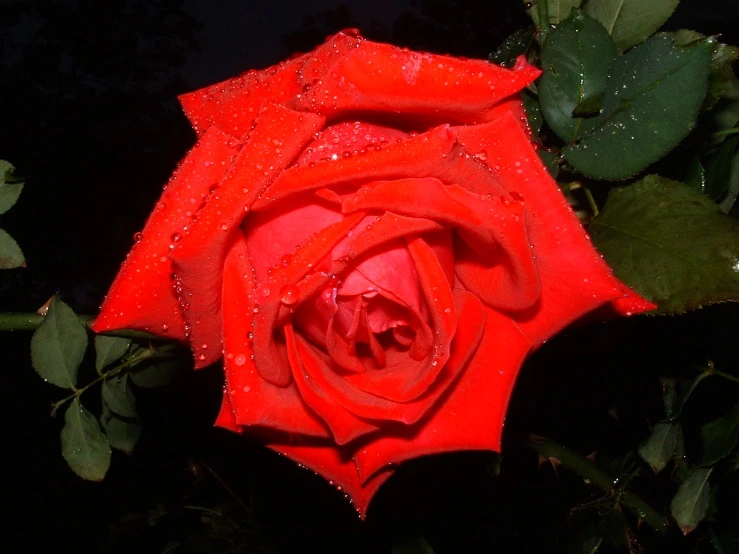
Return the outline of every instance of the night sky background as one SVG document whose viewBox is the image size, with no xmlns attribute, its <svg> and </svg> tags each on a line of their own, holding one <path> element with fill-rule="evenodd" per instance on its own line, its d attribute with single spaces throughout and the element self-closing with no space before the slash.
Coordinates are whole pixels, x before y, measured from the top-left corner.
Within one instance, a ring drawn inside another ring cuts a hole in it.
<svg viewBox="0 0 739 554">
<path fill-rule="evenodd" d="M 482 452 L 439 456 L 406 463 L 379 493 L 362 524 L 348 503 L 321 479 L 254 443 L 211 427 L 220 399 L 222 376 L 218 368 L 183 375 L 173 387 L 136 393 L 145 434 L 132 457 L 115 453 L 108 479 L 100 484 L 82 482 L 67 468 L 59 453 L 60 421 L 49 418 L 49 405 L 63 394 L 40 380 L 30 367 L 27 332 L 0 335 L 0 382 L 3 440 L 0 455 L 3 542 L 14 552 L 161 552 L 201 526 L 200 518 L 182 509 L 183 505 L 220 506 L 234 502 L 206 468 L 211 468 L 250 509 L 233 517 L 243 522 L 245 552 L 316 552 L 389 553 L 394 543 L 422 534 L 439 554 L 457 552 L 538 552 L 558 549 L 567 542 L 566 515 L 589 491 L 572 476 L 558 479 L 548 470 L 537 471 L 536 456 L 520 445 L 529 432 L 549 436 L 585 453 L 595 450 L 615 456 L 636 446 L 647 434 L 649 417 L 660 418 L 661 402 L 657 378 L 668 368 L 676 371 L 704 362 L 709 351 L 717 364 L 737 364 L 737 348 L 728 348 L 739 327 L 739 312 L 733 306 L 719 306 L 678 318 L 638 318 L 570 330 L 538 351 L 523 368 L 508 415 L 501 476 L 495 477 L 496 456 Z M 176 101 L 177 95 L 278 61 L 297 51 L 308 51 L 333 32 L 357 26 L 366 37 L 416 49 L 485 58 L 506 36 L 529 21 L 519 0 L 378 0 L 374 2 L 202 0 L 1 0 L 0 5 L 0 159 L 11 161 L 28 180 L 20 200 L 0 223 L 23 247 L 28 268 L 0 272 L 0 311 L 32 312 L 56 292 L 79 313 L 94 313 L 174 166 L 196 139 Z M 709 34 L 723 33 L 722 41 L 738 45 L 739 7 L 736 0 L 685 0 L 667 27 L 687 27 Z M 167 513 L 156 526 L 143 525 L 139 515 L 162 509 Z"/>
</svg>

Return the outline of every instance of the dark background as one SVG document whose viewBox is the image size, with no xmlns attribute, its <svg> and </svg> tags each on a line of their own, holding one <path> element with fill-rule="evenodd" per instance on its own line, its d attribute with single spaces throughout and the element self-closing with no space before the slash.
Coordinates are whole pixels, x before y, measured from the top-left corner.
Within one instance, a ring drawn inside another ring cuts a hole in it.
<svg viewBox="0 0 739 554">
<path fill-rule="evenodd" d="M 115 452 L 109 477 L 101 484 L 82 482 L 67 468 L 59 453 L 60 421 L 49 418 L 49 406 L 61 393 L 38 378 L 29 365 L 27 332 L 0 335 L 0 412 L 4 428 L 0 459 L 3 541 L 18 552 L 62 551 L 161 552 L 172 544 L 191 544 L 174 551 L 200 551 L 187 540 L 212 528 L 185 506 L 222 507 L 243 526 L 235 535 L 248 552 L 389 552 L 395 542 L 423 534 L 438 554 L 457 552 L 537 552 L 561 549 L 570 534 L 565 523 L 570 507 L 599 495 L 568 474 L 557 479 L 548 467 L 537 472 L 536 456 L 521 445 L 527 433 L 546 435 L 586 453 L 597 449 L 605 456 L 621 456 L 647 436 L 649 423 L 661 418 L 659 375 L 688 373 L 711 357 L 719 367 L 736 367 L 739 312 L 734 306 L 719 306 L 677 318 L 637 318 L 568 331 L 537 352 L 524 366 L 508 415 L 501 476 L 495 477 L 496 456 L 484 453 L 437 456 L 405 464 L 379 493 L 364 524 L 359 522 L 349 504 L 321 479 L 251 442 L 211 427 L 218 407 L 222 377 L 217 368 L 182 376 L 174 386 L 137 394 L 145 435 L 131 458 Z M 483 58 L 514 30 L 529 22 L 518 0 L 344 2 L 157 0 L 88 1 L 82 0 L 2 0 L 0 6 L 0 155 L 29 177 L 20 201 L 0 222 L 22 246 L 29 267 L 0 273 L 0 311 L 33 311 L 56 292 L 79 313 L 94 313 L 174 166 L 195 140 L 176 102 L 176 95 L 313 48 L 331 32 L 358 26 L 366 37 L 417 49 Z M 684 1 L 669 26 L 693 28 L 736 45 L 739 10 L 736 0 Z M 250 509 L 241 510 L 207 468 L 211 468 Z M 695 411 L 709 420 L 710 406 L 697 400 Z M 723 391 L 706 389 L 705 399 Z"/>
</svg>

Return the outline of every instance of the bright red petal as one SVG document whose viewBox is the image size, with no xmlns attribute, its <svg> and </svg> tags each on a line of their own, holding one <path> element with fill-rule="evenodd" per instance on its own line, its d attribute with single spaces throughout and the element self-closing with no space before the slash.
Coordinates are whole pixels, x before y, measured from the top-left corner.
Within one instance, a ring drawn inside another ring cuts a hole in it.
<svg viewBox="0 0 739 554">
<path fill-rule="evenodd" d="M 210 129 L 188 153 L 171 178 L 140 236 L 140 240 L 133 247 L 114 282 L 92 327 L 95 333 L 118 329 L 137 329 L 181 340 L 185 340 L 185 327 L 178 300 L 174 293 L 172 277 L 172 265 L 169 255 L 172 247 L 179 241 L 212 187 L 221 180 L 241 146 L 241 142 L 217 129 Z"/>
</svg>

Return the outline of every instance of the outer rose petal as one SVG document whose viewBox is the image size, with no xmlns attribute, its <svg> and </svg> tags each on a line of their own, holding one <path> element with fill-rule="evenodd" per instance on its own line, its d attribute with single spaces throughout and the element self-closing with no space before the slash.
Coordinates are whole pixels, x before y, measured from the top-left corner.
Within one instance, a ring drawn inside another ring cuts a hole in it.
<svg viewBox="0 0 739 554">
<path fill-rule="evenodd" d="M 96 332 L 118 329 L 139 329 L 181 340 L 185 340 L 185 328 L 178 301 L 173 290 L 171 261 L 169 255 L 171 246 L 179 241 L 185 228 L 191 223 L 198 207 L 209 194 L 211 187 L 222 178 L 241 145 L 239 141 L 215 128 L 204 135 L 190 151 L 175 171 L 142 232 L 140 241 L 134 245 L 109 292 L 98 316 L 91 327 Z M 224 161 L 224 164 L 213 163 L 214 160 Z"/>
<path fill-rule="evenodd" d="M 296 103 L 299 107 L 334 118 L 346 113 L 371 111 L 390 112 L 397 118 L 415 115 L 432 124 L 446 122 L 473 123 L 487 121 L 488 112 L 502 100 L 519 91 L 535 80 L 542 72 L 526 62 L 523 56 L 518 59 L 514 68 L 510 70 L 481 60 L 462 60 L 448 56 L 414 52 L 389 45 L 365 41 L 333 64 L 322 78 L 313 83 L 310 90 L 299 98 Z"/>
<path fill-rule="evenodd" d="M 471 154 L 482 153 L 500 181 L 504 182 L 508 190 L 520 194 L 532 217 L 527 220 L 527 227 L 542 284 L 540 301 L 528 311 L 517 315 L 516 320 L 523 331 L 533 344 L 538 345 L 578 318 L 606 303 L 613 302 L 616 308 L 628 299 L 629 312 L 636 313 L 656 308 L 631 291 L 613 276 L 610 270 L 591 244 L 585 231 L 557 186 L 542 164 L 517 119 L 507 112 L 497 121 L 482 125 L 452 128 L 460 141 Z"/>
</svg>

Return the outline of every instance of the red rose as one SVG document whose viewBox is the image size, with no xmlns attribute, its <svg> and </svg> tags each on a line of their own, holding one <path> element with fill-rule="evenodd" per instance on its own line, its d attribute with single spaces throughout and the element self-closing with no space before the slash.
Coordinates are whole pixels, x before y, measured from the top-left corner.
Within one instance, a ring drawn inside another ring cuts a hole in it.
<svg viewBox="0 0 739 554">
<path fill-rule="evenodd" d="M 533 150 L 517 93 L 540 74 L 521 57 L 511 70 L 482 61 L 413 52 L 341 32 L 309 54 L 183 96 L 180 100 L 200 139 L 176 170 L 105 300 L 94 330 L 139 329 L 190 342 L 197 368 L 224 360 L 227 387 L 217 425 L 259 436 L 269 447 L 318 472 L 347 493 L 362 516 L 373 495 L 399 462 L 425 454 L 467 449 L 499 450 L 506 407 L 518 371 L 527 354 L 570 322 L 605 304 L 624 314 L 653 308 L 612 276 Z"/>
</svg>

